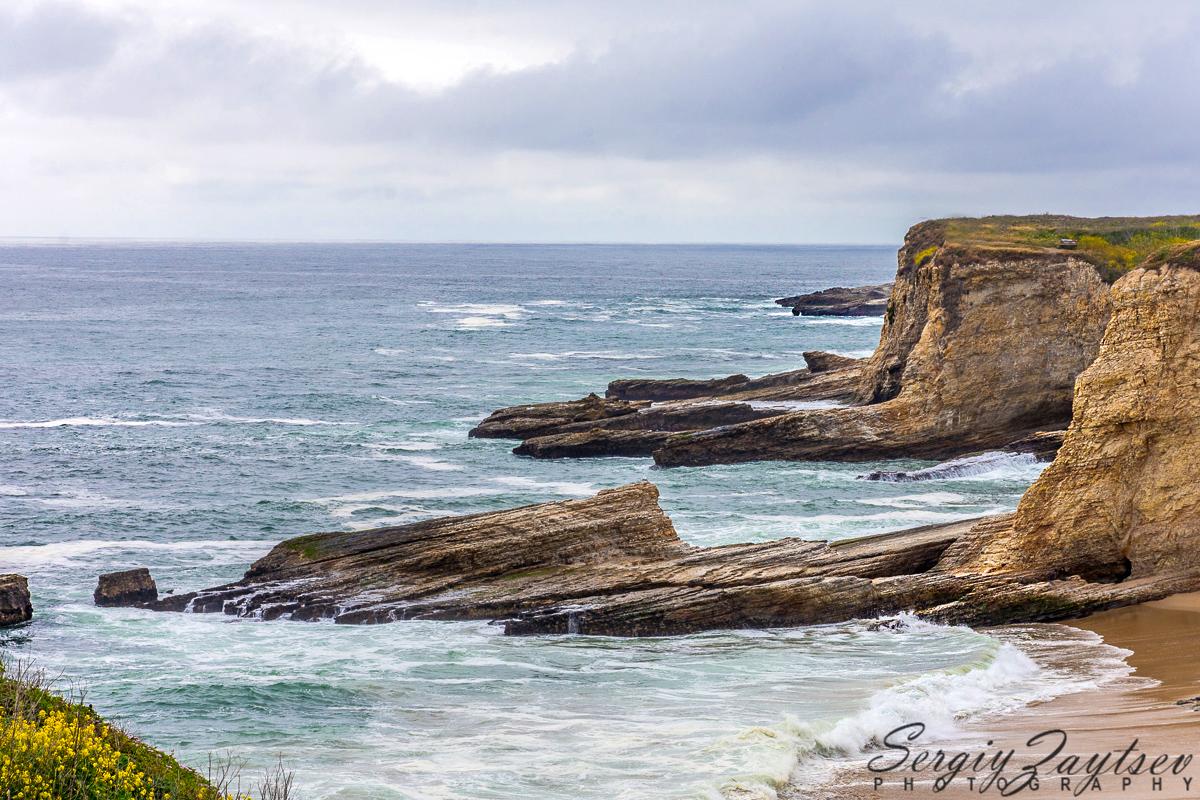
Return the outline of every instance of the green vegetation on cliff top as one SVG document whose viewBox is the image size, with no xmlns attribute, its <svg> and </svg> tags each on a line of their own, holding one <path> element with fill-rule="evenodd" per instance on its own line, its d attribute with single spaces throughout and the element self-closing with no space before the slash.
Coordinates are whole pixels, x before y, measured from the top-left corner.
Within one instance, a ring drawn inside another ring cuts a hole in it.
<svg viewBox="0 0 1200 800">
<path fill-rule="evenodd" d="M 0 656 L 0 798 L 26 798 L 30 800 L 288 800 L 292 795 L 292 776 L 281 768 L 272 771 L 248 793 L 242 790 L 239 765 L 231 759 L 210 760 L 208 777 L 178 763 L 174 757 L 140 741 L 106 722 L 88 705 L 64 698 L 50 691 L 46 677 L 22 662 L 11 662 Z"/>
<path fill-rule="evenodd" d="M 1102 276 L 1111 281 L 1128 271 L 1159 250 L 1200 239 L 1200 216 L 1118 217 L 1085 218 L 1057 215 L 1034 215 L 1030 216 L 994 216 L 975 218 L 952 218 L 939 221 L 947 244 L 969 246 L 1056 250 L 1062 238 L 1074 239 L 1078 244 L 1073 254 L 1096 265 Z"/>
</svg>

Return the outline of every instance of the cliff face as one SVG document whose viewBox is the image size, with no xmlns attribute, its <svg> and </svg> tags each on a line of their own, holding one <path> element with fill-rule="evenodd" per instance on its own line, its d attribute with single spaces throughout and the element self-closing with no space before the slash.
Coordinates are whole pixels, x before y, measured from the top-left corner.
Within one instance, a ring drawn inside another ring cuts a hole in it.
<svg viewBox="0 0 1200 800">
<path fill-rule="evenodd" d="M 1079 574 L 1111 579 L 1200 570 L 1200 392 L 1200 272 L 1186 264 L 1196 262 L 1200 245 L 1172 252 L 1163 262 L 1139 269 L 1120 279 L 1113 287 L 1114 312 L 1096 359 L 1078 380 L 1075 391 L 1074 416 L 1056 460 L 1023 497 L 1010 528 L 983 540 L 971 536 L 947 561 L 949 569 L 998 573 L 1034 563 L 1061 574 Z"/>
<path fill-rule="evenodd" d="M 801 411 L 717 430 L 669 438 L 654 454 L 659 465 L 674 466 L 765 459 L 868 459 L 908 456 L 943 458 L 1008 444 L 1035 430 L 1064 426 L 1070 418 L 1072 389 L 1076 376 L 1094 359 L 1110 312 L 1109 289 L 1092 265 L 1063 252 L 1014 249 L 983 249 L 940 244 L 938 222 L 915 226 L 899 254 L 899 268 L 878 349 L 865 365 L 856 394 L 862 406 L 842 409 Z"/>
</svg>

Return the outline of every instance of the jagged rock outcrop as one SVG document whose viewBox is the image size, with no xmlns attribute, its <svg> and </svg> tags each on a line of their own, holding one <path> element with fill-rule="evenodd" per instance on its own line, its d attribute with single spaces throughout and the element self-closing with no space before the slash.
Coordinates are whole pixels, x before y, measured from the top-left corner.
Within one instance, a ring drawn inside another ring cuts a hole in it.
<svg viewBox="0 0 1200 800">
<path fill-rule="evenodd" d="M 156 584 L 147 568 L 137 568 L 128 570 L 99 575 L 98 584 L 93 596 L 94 602 L 97 606 L 121 607 L 138 607 L 151 605 L 157 601 L 158 593 Z"/>
<path fill-rule="evenodd" d="M 0 628 L 19 624 L 28 621 L 32 618 L 32 604 L 27 579 L 23 576 L 16 574 L 2 574 L 0 578 Z"/>
<path fill-rule="evenodd" d="M 932 527 L 832 544 L 794 539 L 704 549 L 683 544 L 659 506 L 656 486 L 644 482 L 601 492 L 594 497 L 359 532 L 318 534 L 287 540 L 251 566 L 242 582 L 163 599 L 154 608 L 302 620 L 329 619 L 343 623 L 380 623 L 413 618 L 506 620 L 509 633 L 586 631 L 627 635 L 802 623 L 841 606 L 863 610 L 870 579 L 926 571 L 968 526 L 961 524 Z M 823 586 L 828 592 L 798 608 L 779 603 L 794 585 Z"/>
<path fill-rule="evenodd" d="M 1073 380 L 1093 359 L 1110 312 L 1109 289 L 1092 264 L 1062 250 L 972 247 L 944 243 L 938 222 L 914 226 L 899 254 L 900 265 L 878 349 L 865 365 L 856 398 L 862 405 L 839 409 L 801 411 L 721 429 L 671 437 L 653 456 L 663 467 L 769 459 L 799 460 L 818 459 L 863 460 L 905 456 L 944 458 L 999 448 L 1036 431 L 1062 426 L 1070 417 Z"/>
<path fill-rule="evenodd" d="M 852 398 L 861 380 L 861 361 L 830 353 L 812 351 L 803 353 L 809 368 L 752 378 L 738 375 L 708 381 L 639 379 L 611 382 L 605 398 L 593 395 L 577 401 L 516 406 L 496 411 L 471 431 L 470 436 L 486 438 L 519 438 L 525 442 L 513 450 L 515 454 L 540 458 L 603 456 L 648 456 L 668 440 L 671 433 L 711 429 L 783 414 L 798 407 L 815 403 L 829 404 Z"/>
<path fill-rule="evenodd" d="M 891 292 L 892 284 L 877 285 L 851 288 L 843 287 L 836 287 L 806 294 L 781 298 L 774 301 L 779 305 L 792 308 L 793 315 L 820 316 L 878 316 L 885 313 L 888 298 Z"/>
<path fill-rule="evenodd" d="M 616 399 L 602 398 L 593 393 L 580 400 L 521 405 L 504 408 L 496 411 L 469 432 L 469 436 L 475 438 L 508 438 L 521 439 L 551 433 L 566 425 L 582 422 L 594 422 L 629 415 L 648 406 L 649 402 L 628 402 Z"/>
</svg>

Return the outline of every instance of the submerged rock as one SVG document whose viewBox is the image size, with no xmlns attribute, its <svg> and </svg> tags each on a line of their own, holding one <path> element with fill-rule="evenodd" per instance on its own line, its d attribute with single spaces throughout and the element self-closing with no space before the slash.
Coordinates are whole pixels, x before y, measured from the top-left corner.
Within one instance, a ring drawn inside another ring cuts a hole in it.
<svg viewBox="0 0 1200 800">
<path fill-rule="evenodd" d="M 891 283 L 887 284 L 851 288 L 843 287 L 836 287 L 806 294 L 781 298 L 774 301 L 779 305 L 792 308 L 793 315 L 818 316 L 879 316 L 884 314 L 892 287 Z"/>
<path fill-rule="evenodd" d="M 0 578 L 0 628 L 19 624 L 28 621 L 32 618 L 32 604 L 27 579 L 23 576 L 16 574 L 2 574 Z"/>
<path fill-rule="evenodd" d="M 147 568 L 136 568 L 123 571 L 103 574 L 99 576 L 98 584 L 94 594 L 94 601 L 97 606 L 128 607 L 148 606 L 156 602 L 158 598 L 157 587 Z"/>
</svg>

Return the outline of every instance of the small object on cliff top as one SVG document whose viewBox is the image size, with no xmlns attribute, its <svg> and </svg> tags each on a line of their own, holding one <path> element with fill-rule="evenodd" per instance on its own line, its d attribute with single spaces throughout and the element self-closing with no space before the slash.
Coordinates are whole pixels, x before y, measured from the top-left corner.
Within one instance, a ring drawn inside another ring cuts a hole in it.
<svg viewBox="0 0 1200 800">
<path fill-rule="evenodd" d="M 1058 247 L 1061 249 L 1067 249 L 1072 250 L 1077 248 L 1078 244 L 1075 239 L 1063 237 L 1059 239 Z"/>
<path fill-rule="evenodd" d="M 158 600 L 157 587 L 148 569 L 143 567 L 124 571 L 102 574 L 99 578 L 97 588 L 94 593 L 94 601 L 97 606 L 120 607 L 137 607 L 152 604 Z"/>
<path fill-rule="evenodd" d="M 0 627 L 15 625 L 28 621 L 32 618 L 32 607 L 27 579 L 23 576 L 16 574 L 2 574 L 0 578 Z"/>
</svg>

